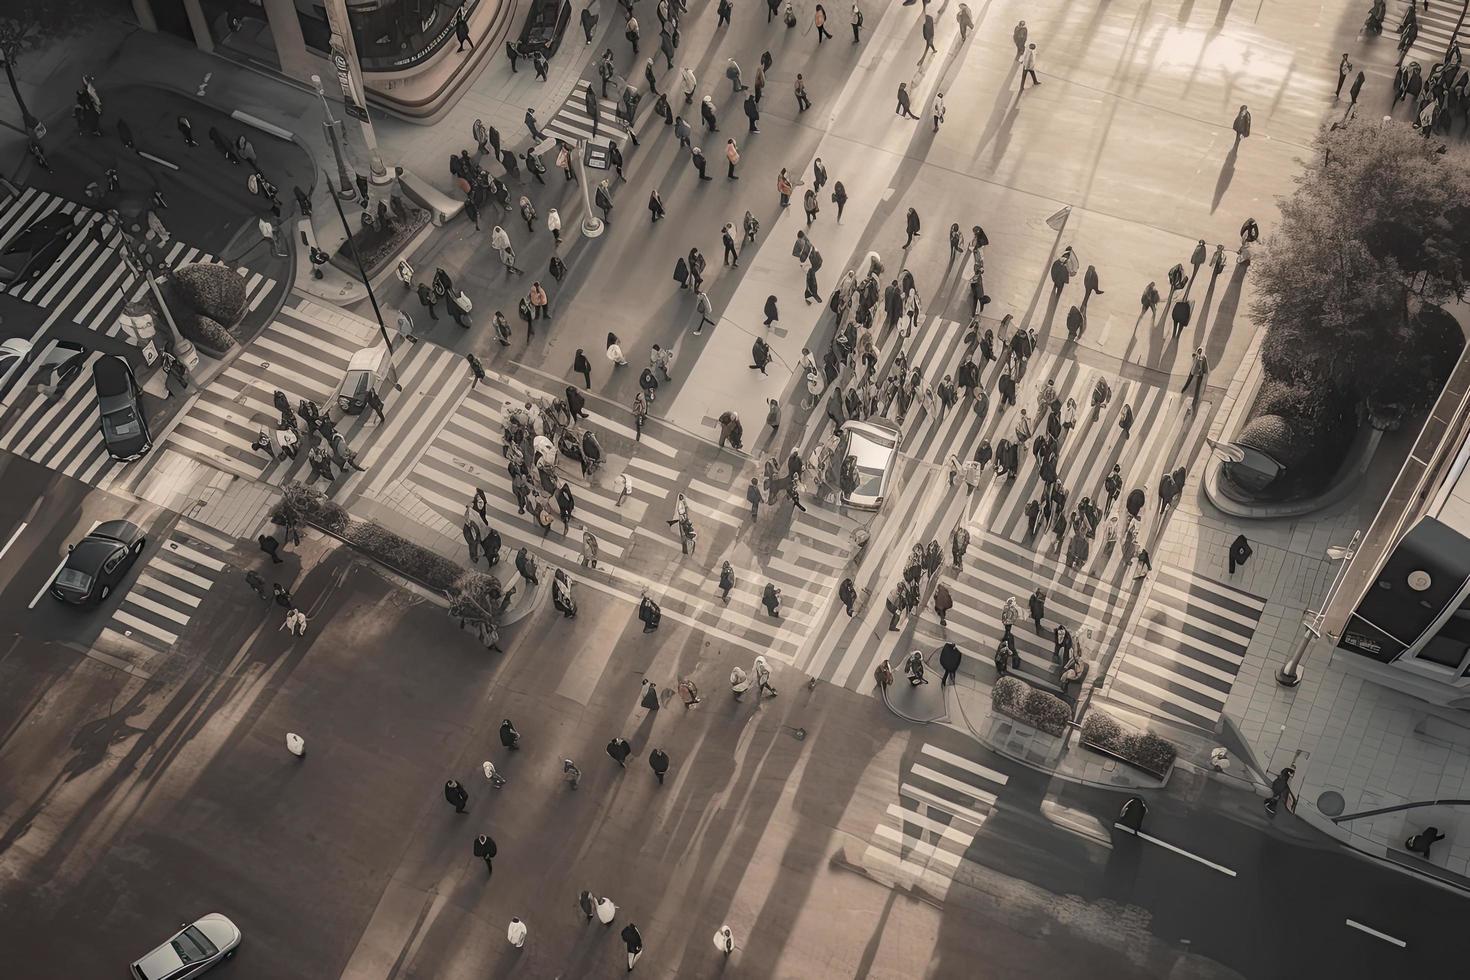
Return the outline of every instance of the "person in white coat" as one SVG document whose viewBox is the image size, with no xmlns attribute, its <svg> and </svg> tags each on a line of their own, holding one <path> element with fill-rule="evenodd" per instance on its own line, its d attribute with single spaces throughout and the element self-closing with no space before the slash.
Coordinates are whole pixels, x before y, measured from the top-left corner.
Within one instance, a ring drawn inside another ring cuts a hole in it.
<svg viewBox="0 0 1470 980">
<path fill-rule="evenodd" d="M 733 950 L 733 935 L 731 930 L 728 925 L 722 925 L 714 935 L 713 940 L 716 949 L 724 955 L 728 957 Z"/>
<path fill-rule="evenodd" d="M 547 219 L 547 227 L 553 236 L 555 244 L 558 246 L 562 243 L 561 232 L 562 224 L 557 209 L 553 208 L 548 210 Z"/>
<path fill-rule="evenodd" d="M 613 922 L 617 912 L 617 906 L 607 897 L 605 896 L 598 899 L 596 905 L 596 915 L 598 919 L 603 925 L 608 926 Z"/>
<path fill-rule="evenodd" d="M 523 947 L 527 938 L 528 930 L 524 922 L 517 917 L 512 917 L 509 924 L 507 932 L 507 938 L 511 945 L 518 949 Z"/>
<path fill-rule="evenodd" d="M 293 755 L 299 758 L 304 758 L 305 752 L 305 743 L 303 738 L 294 732 L 288 732 L 286 735 L 286 745 L 289 752 Z"/>
</svg>

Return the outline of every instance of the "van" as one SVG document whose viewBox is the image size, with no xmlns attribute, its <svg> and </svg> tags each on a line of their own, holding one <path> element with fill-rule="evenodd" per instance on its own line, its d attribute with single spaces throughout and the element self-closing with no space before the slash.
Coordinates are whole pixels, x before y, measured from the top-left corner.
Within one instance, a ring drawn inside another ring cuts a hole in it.
<svg viewBox="0 0 1470 980">
<path fill-rule="evenodd" d="M 366 408 L 368 390 L 377 390 L 389 367 L 390 352 L 385 345 L 359 350 L 351 359 L 337 393 L 336 400 L 339 408 L 346 414 L 359 414 Z"/>
</svg>

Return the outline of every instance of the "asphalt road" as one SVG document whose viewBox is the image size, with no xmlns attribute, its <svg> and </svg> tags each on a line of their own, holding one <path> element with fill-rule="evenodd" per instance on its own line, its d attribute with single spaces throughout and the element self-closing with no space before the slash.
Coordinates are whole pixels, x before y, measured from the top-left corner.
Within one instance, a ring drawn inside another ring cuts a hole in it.
<svg viewBox="0 0 1470 980">
<path fill-rule="evenodd" d="M 282 569 L 313 622 L 307 638 L 293 641 L 233 576 L 220 582 L 162 670 L 143 680 L 83 655 L 64 625 L 20 612 L 75 516 L 106 504 L 63 482 L 24 485 L 0 510 L 8 527 L 26 516 L 26 489 L 63 504 L 26 562 L 7 555 L 0 603 L 19 628 L 0 659 L 8 727 L 1 748 L 0 945 L 19 952 L 28 977 L 108 976 L 186 917 L 223 910 L 244 928 L 246 944 L 226 975 L 244 978 L 558 976 L 613 976 L 623 972 L 617 937 L 580 921 L 573 902 L 581 887 L 611 896 L 646 937 L 639 973 L 663 976 L 1055 976 L 1070 977 L 1408 975 L 1451 961 L 1455 908 L 1463 901 L 1329 846 L 1286 818 L 1269 825 L 1256 800 L 1182 774 L 1153 806 L 1146 832 L 1237 873 L 1233 877 L 1161 846 L 1112 831 L 1121 794 L 1065 784 L 987 753 L 951 729 L 908 729 L 870 698 L 825 685 L 807 692 L 801 675 L 777 668 L 777 699 L 734 702 L 722 686 L 731 657 L 672 624 L 648 639 L 630 625 L 627 606 L 586 592 L 576 621 L 543 609 L 518 628 L 505 656 L 484 652 L 440 610 L 315 537 Z M 896 793 L 938 749 L 1007 779 L 946 884 L 890 878 L 867 855 Z M 500 845 L 492 878 L 469 852 L 474 834 L 488 831 Z M 687 710 L 667 690 L 676 676 L 694 676 L 707 700 Z M 623 772 L 601 753 L 611 733 L 627 736 L 636 754 Z M 728 965 L 706 944 L 721 922 L 735 929 L 738 950 Z M 470 788 L 469 813 L 456 815 L 440 795 L 450 775 Z M 637 705 L 643 675 L 665 688 L 666 705 L 652 714 Z M 667 784 L 658 786 L 643 759 L 657 745 L 673 757 Z M 530 923 L 531 941 L 517 952 L 501 938 L 511 914 Z M 495 729 L 508 716 L 524 735 L 521 752 L 502 750 Z M 560 779 L 559 762 L 570 755 L 585 773 L 576 791 Z M 510 783 L 492 792 L 477 768 L 492 758 Z M 286 730 L 307 737 L 304 761 L 284 752 Z M 1346 926 L 1349 918 L 1408 943 L 1404 948 Z M 250 568 L 259 556 L 242 549 L 236 561 Z"/>
</svg>

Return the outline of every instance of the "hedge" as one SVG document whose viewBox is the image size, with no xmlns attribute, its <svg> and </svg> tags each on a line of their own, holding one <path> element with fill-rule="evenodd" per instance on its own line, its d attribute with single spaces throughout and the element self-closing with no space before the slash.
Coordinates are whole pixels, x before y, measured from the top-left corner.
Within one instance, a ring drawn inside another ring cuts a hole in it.
<svg viewBox="0 0 1470 980">
<path fill-rule="evenodd" d="M 457 563 L 400 536 L 375 523 L 355 520 L 340 506 L 312 487 L 293 481 L 283 486 L 283 495 L 273 512 L 273 517 L 283 524 L 289 515 L 327 529 L 364 553 L 453 598 L 468 587 L 499 595 L 499 581 L 483 573 L 468 572 Z M 494 588 L 487 590 L 486 578 L 494 582 Z"/>
<path fill-rule="evenodd" d="M 1071 709 L 1065 701 L 1013 677 L 1006 676 L 998 679 L 992 689 L 992 709 L 1030 725 L 1048 734 L 1059 737 L 1064 735 L 1072 719 Z"/>
<path fill-rule="evenodd" d="M 248 308 L 245 279 L 228 266 L 214 263 L 193 263 L 179 268 L 170 275 L 177 296 L 191 310 L 215 321 L 227 328 L 239 322 Z"/>
<path fill-rule="evenodd" d="M 212 356 L 218 358 L 228 353 L 235 345 L 236 341 L 227 329 L 210 317 L 200 314 L 175 312 L 175 319 L 181 335 Z"/>
<path fill-rule="evenodd" d="M 1081 725 L 1082 744 L 1101 750 L 1161 779 L 1167 774 L 1177 755 L 1177 749 L 1171 742 L 1150 731 L 1135 732 L 1125 729 L 1116 719 L 1096 709 L 1089 713 Z"/>
</svg>

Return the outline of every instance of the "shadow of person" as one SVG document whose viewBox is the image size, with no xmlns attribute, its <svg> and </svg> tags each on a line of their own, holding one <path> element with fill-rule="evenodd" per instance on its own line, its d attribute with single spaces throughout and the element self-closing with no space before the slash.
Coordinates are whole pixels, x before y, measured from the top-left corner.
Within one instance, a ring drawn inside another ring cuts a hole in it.
<svg viewBox="0 0 1470 980">
<path fill-rule="evenodd" d="M 1227 154 L 1217 180 L 1213 194 L 1210 213 L 1215 214 L 1221 202 L 1233 179 L 1239 144 L 1238 139 L 1236 143 Z"/>
<path fill-rule="evenodd" d="M 1206 353 L 1212 363 L 1216 362 L 1222 357 L 1232 332 L 1236 313 L 1238 308 L 1247 266 L 1237 263 L 1216 310 L 1214 323 L 1204 342 Z"/>
</svg>

